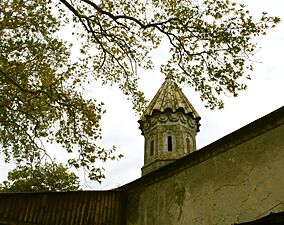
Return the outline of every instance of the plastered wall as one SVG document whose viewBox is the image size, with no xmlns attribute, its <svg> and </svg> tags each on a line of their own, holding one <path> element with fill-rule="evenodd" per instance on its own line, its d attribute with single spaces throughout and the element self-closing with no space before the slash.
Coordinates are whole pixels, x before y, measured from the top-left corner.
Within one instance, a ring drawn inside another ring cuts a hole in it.
<svg viewBox="0 0 284 225">
<path fill-rule="evenodd" d="M 279 126 L 224 151 L 201 162 L 155 182 L 135 188 L 129 192 L 127 210 L 126 225 L 214 225 L 227 225 L 251 221 L 269 214 L 271 212 L 277 212 L 284 211 L 284 125 Z"/>
</svg>

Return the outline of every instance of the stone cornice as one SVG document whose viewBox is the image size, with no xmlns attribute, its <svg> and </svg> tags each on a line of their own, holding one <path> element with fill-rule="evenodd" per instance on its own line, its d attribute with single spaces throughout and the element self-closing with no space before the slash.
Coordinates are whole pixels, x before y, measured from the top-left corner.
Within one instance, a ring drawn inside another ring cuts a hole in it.
<svg viewBox="0 0 284 225">
<path fill-rule="evenodd" d="M 164 112 L 160 112 L 156 111 L 151 117 L 147 117 L 146 120 L 142 121 L 141 120 L 139 121 L 142 134 L 144 134 L 151 129 L 152 129 L 157 126 L 155 125 L 168 123 L 171 124 L 178 123 L 195 130 L 198 131 L 199 123 L 199 119 L 193 118 L 191 114 L 185 114 L 181 111 L 174 112 L 168 111 Z"/>
</svg>

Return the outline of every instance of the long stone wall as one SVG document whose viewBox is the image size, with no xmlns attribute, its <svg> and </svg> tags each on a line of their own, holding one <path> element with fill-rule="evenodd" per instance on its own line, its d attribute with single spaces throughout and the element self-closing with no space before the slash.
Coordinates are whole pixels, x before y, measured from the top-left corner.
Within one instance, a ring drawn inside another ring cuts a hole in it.
<svg viewBox="0 0 284 225">
<path fill-rule="evenodd" d="M 249 221 L 253 221 L 273 213 L 278 216 L 283 216 L 284 208 L 284 106 L 270 114 L 213 143 L 178 160 L 148 174 L 137 180 L 115 190 L 107 191 L 84 191 L 60 193 L 0 193 L 0 225 L 87 225 L 181 225 L 225 225 L 238 224 Z"/>
<path fill-rule="evenodd" d="M 265 216 L 271 213 L 284 211 L 284 112 L 282 108 L 282 111 L 259 120 L 205 148 L 179 161 L 126 186 L 128 190 L 127 225 L 214 225 L 227 225 L 251 221 Z"/>
</svg>

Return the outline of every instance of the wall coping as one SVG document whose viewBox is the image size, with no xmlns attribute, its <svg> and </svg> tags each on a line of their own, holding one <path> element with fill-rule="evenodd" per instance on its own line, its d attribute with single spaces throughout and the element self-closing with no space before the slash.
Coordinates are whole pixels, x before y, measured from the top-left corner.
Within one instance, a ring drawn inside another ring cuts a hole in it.
<svg viewBox="0 0 284 225">
<path fill-rule="evenodd" d="M 284 124 L 284 105 L 274 111 L 258 119 L 235 131 L 204 147 L 176 161 L 154 171 L 149 173 L 138 179 L 117 188 L 119 190 L 130 192 L 147 187 L 148 186 L 155 183 L 174 175 L 186 169 L 202 162 L 231 149 L 236 146 L 241 144 L 249 140 L 273 129 L 283 124 Z"/>
</svg>

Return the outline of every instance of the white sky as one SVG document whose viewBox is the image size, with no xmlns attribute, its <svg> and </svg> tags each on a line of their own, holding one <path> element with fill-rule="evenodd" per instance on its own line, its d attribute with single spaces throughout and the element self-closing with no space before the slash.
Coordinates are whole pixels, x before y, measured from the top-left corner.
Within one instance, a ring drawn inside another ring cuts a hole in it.
<svg viewBox="0 0 284 225">
<path fill-rule="evenodd" d="M 267 36 L 260 37 L 257 41 L 261 48 L 255 56 L 255 61 L 262 62 L 253 64 L 255 69 L 252 75 L 252 79 L 249 83 L 248 90 L 243 92 L 236 98 L 227 98 L 225 101 L 225 108 L 221 110 L 216 110 L 212 111 L 204 107 L 204 103 L 200 100 L 198 94 L 188 88 L 182 89 L 201 117 L 201 124 L 200 131 L 197 135 L 197 148 L 199 149 L 255 120 L 284 105 L 284 59 L 283 55 L 284 51 L 284 22 L 282 22 L 274 29 L 269 30 Z M 121 93 L 115 88 L 103 87 L 97 86 L 88 88 L 88 94 L 105 103 L 107 108 L 107 112 L 102 119 L 103 138 L 102 143 L 105 147 L 115 145 L 118 152 L 124 154 L 124 158 L 117 162 L 108 162 L 105 166 L 106 179 L 101 184 L 84 182 L 86 189 L 109 189 L 117 187 L 127 183 L 140 177 L 143 160 L 144 139 L 138 127 L 138 117 L 136 117 L 131 105 Z M 284 0 L 239 0 L 236 2 L 242 2 L 246 4 L 248 9 L 254 14 L 264 11 L 268 12 L 272 16 L 279 16 L 284 21 Z M 151 99 L 164 81 L 163 75 L 161 75 L 158 66 L 153 70 L 141 74 L 141 87 L 147 98 Z M 7 173 L 12 167 L 0 161 L 0 183 L 4 180 Z M 163 53 L 160 50 L 155 53 L 155 58 L 157 65 L 161 62 Z"/>
</svg>

